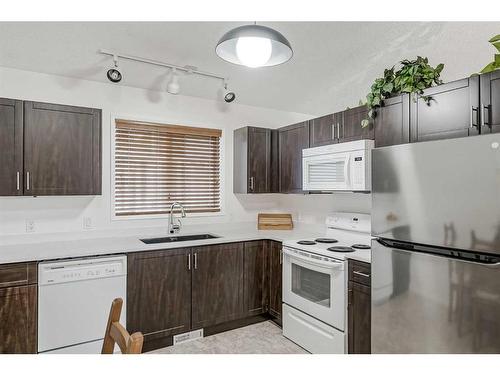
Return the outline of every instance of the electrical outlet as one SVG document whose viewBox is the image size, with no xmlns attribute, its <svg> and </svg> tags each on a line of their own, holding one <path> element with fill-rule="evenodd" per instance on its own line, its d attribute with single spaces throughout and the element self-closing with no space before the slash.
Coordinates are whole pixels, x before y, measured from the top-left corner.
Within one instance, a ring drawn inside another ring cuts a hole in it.
<svg viewBox="0 0 500 375">
<path fill-rule="evenodd" d="M 27 219 L 26 222 L 26 232 L 29 233 L 35 232 L 35 221 L 32 219 Z"/>
<path fill-rule="evenodd" d="M 88 230 L 92 229 L 92 218 L 90 217 L 84 217 L 83 220 L 83 228 L 86 230 Z"/>
</svg>

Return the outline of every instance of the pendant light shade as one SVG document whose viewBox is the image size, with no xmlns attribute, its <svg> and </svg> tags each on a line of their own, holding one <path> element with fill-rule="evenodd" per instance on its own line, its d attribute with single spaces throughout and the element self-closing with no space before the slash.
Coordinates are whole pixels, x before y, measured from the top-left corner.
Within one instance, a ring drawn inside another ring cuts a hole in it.
<svg viewBox="0 0 500 375">
<path fill-rule="evenodd" d="M 258 67 L 279 65 L 286 62 L 292 57 L 293 53 L 291 46 L 287 39 L 279 32 L 271 28 L 259 25 L 245 25 L 231 30 L 225 34 L 219 41 L 216 47 L 216 52 L 218 56 L 227 61 L 236 64 L 254 68 Z"/>
</svg>

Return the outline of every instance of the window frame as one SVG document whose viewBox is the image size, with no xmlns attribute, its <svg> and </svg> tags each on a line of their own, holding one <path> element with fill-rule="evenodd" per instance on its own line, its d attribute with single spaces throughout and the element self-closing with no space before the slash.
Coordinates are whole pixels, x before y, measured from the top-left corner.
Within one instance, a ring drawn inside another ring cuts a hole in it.
<svg viewBox="0 0 500 375">
<path fill-rule="evenodd" d="M 118 221 L 141 220 L 166 219 L 169 217 L 169 213 L 155 214 L 133 215 L 117 215 L 115 208 L 115 164 L 116 126 L 116 120 L 120 119 L 129 121 L 146 122 L 152 123 L 157 125 L 166 124 L 164 125 L 172 124 L 189 127 L 207 128 L 221 130 L 221 134 L 219 148 L 219 162 L 220 168 L 219 172 L 220 186 L 220 212 L 188 213 L 186 219 L 193 218 L 215 217 L 226 216 L 226 210 L 225 187 L 225 175 L 225 135 L 226 131 L 223 127 L 207 124 L 201 125 L 184 121 L 180 124 L 177 120 L 173 122 L 162 119 L 146 118 L 122 114 L 112 114 L 110 117 L 110 142 L 111 146 L 110 153 L 110 201 L 111 221 Z"/>
</svg>

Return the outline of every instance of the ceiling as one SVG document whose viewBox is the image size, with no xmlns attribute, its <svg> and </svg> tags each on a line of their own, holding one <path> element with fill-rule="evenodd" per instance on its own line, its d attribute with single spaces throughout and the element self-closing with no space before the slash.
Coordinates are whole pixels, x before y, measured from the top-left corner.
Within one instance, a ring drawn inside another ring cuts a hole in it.
<svg viewBox="0 0 500 375">
<path fill-rule="evenodd" d="M 387 67 L 404 58 L 412 58 L 418 55 L 428 56 L 432 64 L 445 63 L 443 78 L 447 80 L 457 79 L 478 71 L 491 60 L 494 50 L 486 41 L 494 35 L 500 33 L 500 23 L 440 23 L 334 22 L 266 22 L 265 25 L 275 28 L 286 36 L 294 48 L 294 56 L 289 62 L 280 66 L 254 69 L 233 65 L 218 58 L 214 51 L 218 39 L 228 30 L 244 23 L 210 22 L 177 22 L 33 23 L 0 23 L 0 66 L 106 82 L 105 72 L 111 66 L 111 58 L 97 53 L 99 49 L 110 49 L 121 53 L 159 60 L 179 65 L 193 65 L 202 70 L 229 77 L 231 89 L 237 93 L 237 102 L 244 104 L 317 115 L 343 109 L 349 105 L 353 106 L 365 95 L 371 81 Z M 165 91 L 169 73 L 166 69 L 133 62 L 124 61 L 119 64 L 124 77 L 120 84 L 134 87 Z M 219 81 L 192 75 L 181 77 L 181 94 L 220 100 L 221 86 Z"/>
</svg>

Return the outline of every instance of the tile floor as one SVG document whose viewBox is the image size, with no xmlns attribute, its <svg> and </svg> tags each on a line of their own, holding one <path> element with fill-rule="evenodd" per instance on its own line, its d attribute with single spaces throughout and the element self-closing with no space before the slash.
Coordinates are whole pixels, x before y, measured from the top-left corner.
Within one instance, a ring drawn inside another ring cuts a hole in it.
<svg viewBox="0 0 500 375">
<path fill-rule="evenodd" d="M 151 354 L 307 354 L 305 350 L 283 336 L 280 328 L 270 321 L 266 321 L 237 329 L 206 337 L 193 341 L 152 351 Z"/>
</svg>

